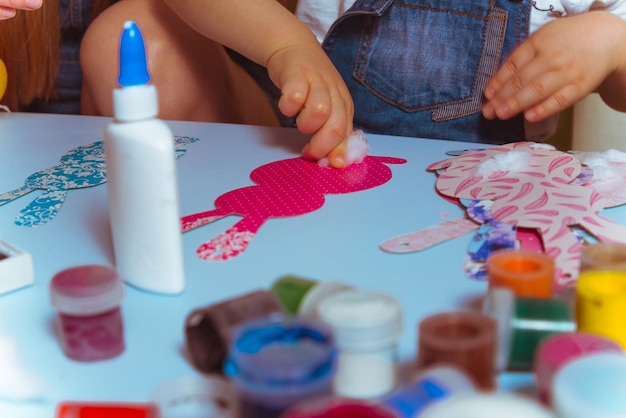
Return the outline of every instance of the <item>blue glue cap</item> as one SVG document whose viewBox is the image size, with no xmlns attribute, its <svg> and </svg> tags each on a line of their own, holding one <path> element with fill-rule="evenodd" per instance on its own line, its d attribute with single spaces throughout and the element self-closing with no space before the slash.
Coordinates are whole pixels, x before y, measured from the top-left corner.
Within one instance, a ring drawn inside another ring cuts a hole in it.
<svg viewBox="0 0 626 418">
<path fill-rule="evenodd" d="M 120 59 L 118 83 L 123 87 L 147 84 L 151 78 L 147 68 L 147 63 L 145 47 L 143 36 L 137 24 L 133 21 L 128 21 L 124 22 L 123 30 L 120 41 L 120 46 L 119 59 Z"/>
</svg>

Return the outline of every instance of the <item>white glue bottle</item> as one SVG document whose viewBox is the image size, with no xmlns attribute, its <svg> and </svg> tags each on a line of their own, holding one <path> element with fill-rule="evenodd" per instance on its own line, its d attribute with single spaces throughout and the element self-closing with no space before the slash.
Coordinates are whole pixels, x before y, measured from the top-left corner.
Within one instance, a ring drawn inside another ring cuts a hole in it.
<svg viewBox="0 0 626 418">
<path fill-rule="evenodd" d="M 120 71 L 118 81 L 120 88 L 113 91 L 114 121 L 106 127 L 104 140 L 106 161 L 110 219 L 117 270 L 125 282 L 142 290 L 166 294 L 175 294 L 183 291 L 185 284 L 183 263 L 174 136 L 169 127 L 158 117 L 158 100 L 156 86 L 149 84 L 150 76 L 147 67 L 145 47 L 142 34 L 134 21 L 125 21 L 120 44 Z"/>
</svg>

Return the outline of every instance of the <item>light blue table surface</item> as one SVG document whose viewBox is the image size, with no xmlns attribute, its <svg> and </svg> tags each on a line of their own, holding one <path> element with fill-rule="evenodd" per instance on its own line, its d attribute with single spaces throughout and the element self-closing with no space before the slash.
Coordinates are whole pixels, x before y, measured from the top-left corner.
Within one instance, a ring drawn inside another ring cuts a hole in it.
<svg viewBox="0 0 626 418">
<path fill-rule="evenodd" d="M 187 287 L 183 294 L 172 296 L 151 294 L 126 286 L 123 313 L 127 349 L 121 356 L 104 362 L 78 363 L 64 357 L 54 330 L 55 312 L 49 302 L 49 281 L 55 272 L 74 265 L 92 263 L 114 264 L 108 220 L 106 185 L 70 191 L 57 217 L 43 226 L 21 227 L 13 223 L 16 215 L 39 191 L 0 207 L 0 238 L 33 254 L 35 285 L 0 296 L 0 331 L 17 343 L 19 360 L 25 370 L 35 375 L 45 386 L 46 398 L 36 403 L 18 403 L 0 400 L 0 417 L 52 418 L 57 401 L 67 400 L 148 402 L 156 386 L 168 380 L 197 373 L 184 356 L 183 323 L 190 310 L 260 288 L 268 288 L 276 278 L 289 274 L 320 280 L 337 280 L 363 288 L 379 290 L 398 298 L 404 309 L 404 332 L 399 343 L 399 359 L 409 367 L 416 355 L 418 323 L 423 317 L 443 311 L 471 309 L 487 288 L 485 283 L 466 279 L 461 268 L 471 234 L 414 254 L 389 254 L 378 248 L 384 240 L 462 216 L 462 210 L 435 194 L 435 175 L 425 169 L 431 163 L 446 158 L 445 151 L 478 147 L 469 143 L 374 135 L 368 135 L 372 155 L 400 157 L 409 161 L 403 165 L 390 165 L 394 177 L 378 188 L 343 195 L 327 195 L 325 205 L 315 212 L 291 218 L 271 219 L 263 225 L 246 251 L 234 259 L 219 263 L 200 260 L 194 253 L 197 246 L 229 228 L 240 217 L 230 216 L 183 235 Z M 253 169 L 269 162 L 296 157 L 308 138 L 293 129 L 168 121 L 175 135 L 198 137 L 199 141 L 188 145 L 187 154 L 178 160 L 181 215 L 212 209 L 215 198 L 227 191 L 253 184 L 248 176 Z M 74 147 L 101 140 L 108 118 L 14 113 L 0 115 L 0 193 L 19 187 L 31 173 L 58 164 L 61 156 Z M 500 375 L 499 383 L 502 390 L 532 391 L 532 375 L 525 373 Z M 608 218 L 625 221 L 626 212 L 622 207 L 602 212 Z"/>
</svg>

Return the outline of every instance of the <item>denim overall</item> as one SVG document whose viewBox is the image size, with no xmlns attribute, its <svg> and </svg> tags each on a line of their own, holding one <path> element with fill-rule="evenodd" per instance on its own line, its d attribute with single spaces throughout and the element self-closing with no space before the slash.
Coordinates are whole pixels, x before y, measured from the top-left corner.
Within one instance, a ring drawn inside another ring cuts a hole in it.
<svg viewBox="0 0 626 418">
<path fill-rule="evenodd" d="M 526 139 L 522 115 L 507 121 L 487 121 L 481 114 L 484 88 L 504 59 L 528 34 L 531 4 L 530 0 L 356 0 L 355 4 L 332 25 L 324 41 L 323 47 L 345 80 L 354 100 L 355 108 L 354 127 L 372 133 L 498 144 Z"/>
<path fill-rule="evenodd" d="M 55 96 L 47 103 L 39 101 L 33 103 L 23 110 L 28 112 L 51 113 L 78 114 L 80 110 L 80 98 L 82 79 L 82 73 L 79 60 L 80 43 L 86 30 L 92 19 L 92 0 L 59 0 L 59 13 L 61 33 L 60 60 L 56 80 L 56 87 Z"/>
</svg>

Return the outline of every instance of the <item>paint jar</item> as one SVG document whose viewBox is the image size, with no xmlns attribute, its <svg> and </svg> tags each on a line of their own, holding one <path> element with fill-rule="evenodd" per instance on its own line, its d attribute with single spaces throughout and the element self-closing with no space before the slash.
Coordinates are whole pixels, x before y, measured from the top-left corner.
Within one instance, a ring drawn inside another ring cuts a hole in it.
<svg viewBox="0 0 626 418">
<path fill-rule="evenodd" d="M 278 417 L 291 406 L 308 399 L 332 394 L 332 381 L 335 370 L 336 352 L 335 343 L 331 330 L 321 323 L 310 319 L 296 318 L 285 315 L 273 315 L 266 318 L 246 322 L 233 332 L 228 358 L 224 367 L 225 374 L 232 380 L 236 388 L 241 417 L 270 418 Z"/>
<path fill-rule="evenodd" d="M 369 401 L 336 397 L 329 398 L 313 399 L 297 405 L 284 413 L 280 418 L 398 418 L 395 414 L 381 406 Z"/>
<path fill-rule="evenodd" d="M 591 270 L 582 273 L 579 277 L 576 287 L 577 294 L 576 313 L 579 331 L 600 335 L 614 340 L 624 348 L 626 348 L 626 327 L 623 322 L 626 317 L 626 272 L 608 271 L 595 271 Z"/>
<path fill-rule="evenodd" d="M 228 352 L 231 334 L 234 329 L 247 321 L 258 318 L 262 318 L 271 314 L 284 312 L 282 307 L 276 298 L 269 292 L 265 290 L 256 290 L 208 306 L 196 309 L 189 313 L 185 321 L 185 343 L 189 358 L 194 367 L 205 373 L 214 373 L 221 374 L 223 370 L 223 364 Z"/>
<path fill-rule="evenodd" d="M 581 272 L 589 270 L 601 270 L 622 271 L 626 272 L 626 245 L 614 243 L 595 243 L 583 246 L 581 258 Z"/>
<path fill-rule="evenodd" d="M 160 414 L 158 418 L 239 418 L 235 388 L 233 384 L 222 376 L 216 375 L 209 376 L 187 376 L 165 381 L 158 386 L 152 395 L 153 402 L 158 406 Z"/>
<path fill-rule="evenodd" d="M 525 250 L 502 250 L 492 253 L 487 259 L 487 275 L 489 288 L 498 287 L 507 287 L 512 289 L 517 296 L 522 297 L 550 298 L 554 292 L 555 263 L 553 259 L 545 253 Z"/>
<path fill-rule="evenodd" d="M 398 379 L 397 352 L 397 343 L 402 331 L 402 310 L 398 301 L 389 295 L 372 291 L 354 289 L 334 294 L 323 299 L 318 307 L 318 317 L 332 328 L 335 335 L 339 352 L 337 371 L 334 381 L 334 392 L 339 396 L 361 399 L 366 399 L 380 397 L 390 392 L 396 387 Z"/>
<path fill-rule="evenodd" d="M 443 364 L 439 364 L 434 366 L 419 373 L 406 385 L 396 390 L 382 399 L 380 403 L 393 413 L 398 418 L 411 418 L 419 416 L 423 409 L 432 403 L 440 401 L 450 396 L 455 396 L 465 393 L 472 393 L 476 392 L 476 386 L 474 382 L 467 373 L 456 367 Z"/>
<path fill-rule="evenodd" d="M 156 405 L 149 403 L 119 403 L 109 402 L 105 403 L 99 402 L 61 402 L 56 409 L 56 418 L 123 418 L 165 418 L 160 415 Z"/>
<path fill-rule="evenodd" d="M 307 316 L 315 316 L 317 308 L 321 300 L 333 294 L 346 290 L 351 290 L 355 287 L 335 281 L 317 281 L 294 276 L 284 276 L 275 281 L 271 287 L 271 291 L 282 304 L 287 312 L 294 315 Z"/>
<path fill-rule="evenodd" d="M 462 394 L 457 396 L 450 397 L 427 407 L 418 418 L 449 418 L 454 417 L 475 418 L 557 418 L 552 411 L 549 410 L 533 399 L 523 396 L 511 393 L 499 392 L 494 392 L 488 393 L 484 392 L 480 393 Z M 596 417 L 592 415 L 580 415 L 580 417 Z"/>
<path fill-rule="evenodd" d="M 560 418 L 577 418 L 581 417 L 606 418 L 620 418 L 626 416 L 626 356 L 616 353 L 597 353 L 578 358 L 570 362 L 557 372 L 554 378 L 552 391 L 553 395 L 553 407 Z"/>
<path fill-rule="evenodd" d="M 490 317 L 481 313 L 469 311 L 439 313 L 425 318 L 419 323 L 418 339 L 417 370 L 421 370 L 441 363 L 445 363 L 456 366 L 473 378 L 479 388 L 489 390 L 496 388 L 496 349 L 497 333 L 496 322 Z"/>
<path fill-rule="evenodd" d="M 516 297 L 510 288 L 494 288 L 489 290 L 484 300 L 483 312 L 492 317 L 497 322 L 498 330 L 498 348 L 496 365 L 498 371 L 510 370 L 523 371 L 528 371 L 532 370 L 536 349 L 545 338 L 552 335 L 572 332 L 576 330 L 576 323 L 573 310 L 567 300 L 555 298 L 553 299 Z"/>
<path fill-rule="evenodd" d="M 534 370 L 537 390 L 540 401 L 550 406 L 552 402 L 552 384 L 555 373 L 570 362 L 578 358 L 588 355 L 603 352 L 624 353 L 623 349 L 615 342 L 607 338 L 597 335 L 579 332 L 568 333 L 553 335 L 546 338 L 539 346 L 536 351 L 534 365 Z"/>
<path fill-rule="evenodd" d="M 120 305 L 123 298 L 123 284 L 115 268 L 103 265 L 82 265 L 62 270 L 55 274 L 51 281 L 50 288 L 51 303 L 57 310 L 57 328 L 63 351 L 68 358 L 80 361 L 95 361 L 113 358 L 123 352 L 125 347 L 121 309 Z"/>
</svg>

